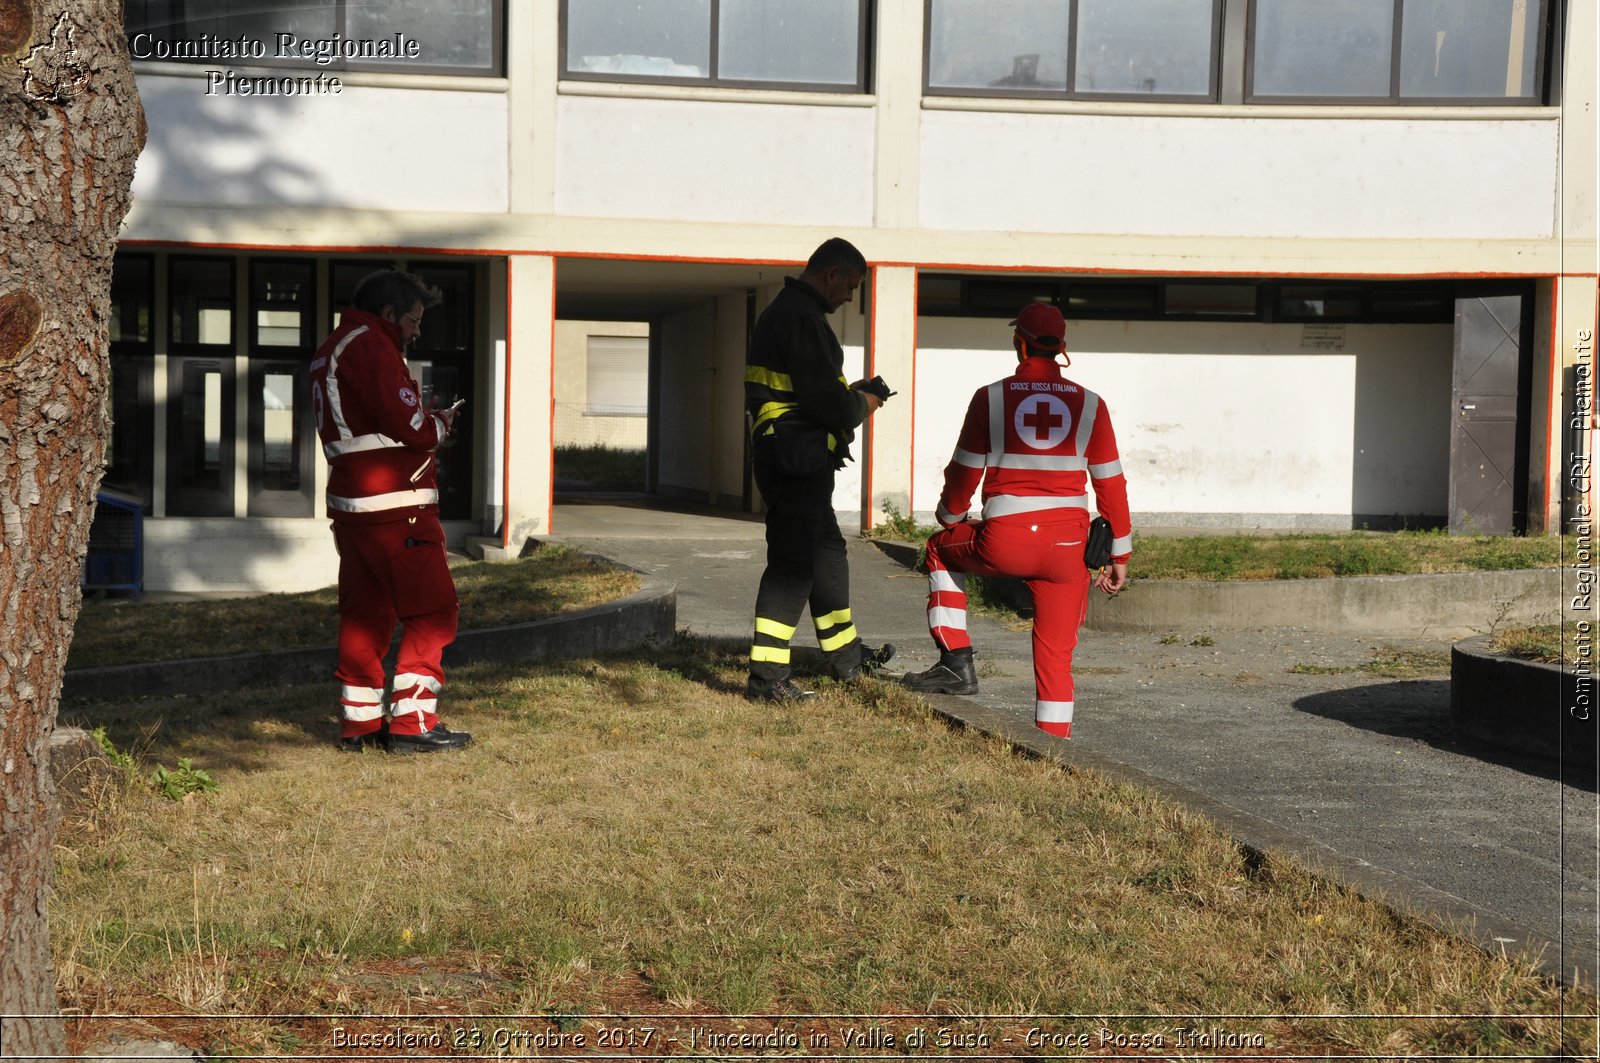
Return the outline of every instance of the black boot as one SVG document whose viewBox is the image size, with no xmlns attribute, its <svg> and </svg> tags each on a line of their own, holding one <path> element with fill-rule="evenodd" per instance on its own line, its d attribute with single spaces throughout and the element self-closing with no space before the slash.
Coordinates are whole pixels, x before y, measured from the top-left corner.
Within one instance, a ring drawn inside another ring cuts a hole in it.
<svg viewBox="0 0 1600 1063">
<path fill-rule="evenodd" d="M 925 671 L 906 675 L 902 680 L 906 687 L 916 692 L 968 695 L 977 693 L 978 687 L 972 647 L 954 651 L 941 651 L 940 661 Z"/>
</svg>

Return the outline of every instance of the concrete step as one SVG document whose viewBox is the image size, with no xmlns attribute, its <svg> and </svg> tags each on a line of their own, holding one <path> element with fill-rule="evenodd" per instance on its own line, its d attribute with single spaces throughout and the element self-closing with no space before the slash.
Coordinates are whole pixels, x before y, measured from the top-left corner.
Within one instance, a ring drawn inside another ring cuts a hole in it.
<svg viewBox="0 0 1600 1063">
<path fill-rule="evenodd" d="M 477 535 L 467 535 L 464 541 L 464 552 L 475 561 L 505 561 L 514 560 L 518 555 L 502 545 L 499 536 Z"/>
</svg>

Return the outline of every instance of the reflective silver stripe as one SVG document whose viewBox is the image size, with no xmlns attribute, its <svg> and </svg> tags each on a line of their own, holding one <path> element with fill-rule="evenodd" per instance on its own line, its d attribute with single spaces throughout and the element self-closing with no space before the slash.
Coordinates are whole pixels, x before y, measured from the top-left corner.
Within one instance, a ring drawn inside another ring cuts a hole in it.
<svg viewBox="0 0 1600 1063">
<path fill-rule="evenodd" d="M 1096 393 L 1085 390 L 1083 407 L 1080 416 L 1076 438 L 1076 449 L 1079 455 L 1086 455 L 1099 407 L 1099 399 Z"/>
<path fill-rule="evenodd" d="M 339 342 L 329 356 L 329 365 L 325 378 L 324 389 L 327 401 L 327 410 L 342 440 L 352 438 L 353 434 L 345 420 L 343 413 L 340 385 L 337 375 L 338 362 L 344 350 L 353 340 L 369 331 L 369 326 L 362 325 L 354 329 Z"/>
<path fill-rule="evenodd" d="M 975 453 L 956 447 L 952 456 L 952 461 L 963 466 L 981 469 L 986 467 L 987 455 Z"/>
<path fill-rule="evenodd" d="M 965 610 L 946 607 L 936 607 L 928 609 L 928 622 L 930 629 L 937 628 L 944 628 L 964 631 L 967 630 L 967 614 Z"/>
<path fill-rule="evenodd" d="M 419 430 L 428 415 L 426 411 L 419 407 L 410 420 L 410 427 L 414 430 Z"/>
<path fill-rule="evenodd" d="M 341 704 L 341 714 L 343 719 L 354 722 L 364 722 L 381 719 L 384 714 L 384 708 L 381 702 L 356 704 L 346 702 Z"/>
<path fill-rule="evenodd" d="M 1040 496 L 996 495 L 986 501 L 983 512 L 986 519 L 996 517 L 1066 508 L 1089 509 L 1089 504 L 1086 495 L 1066 496 Z"/>
<path fill-rule="evenodd" d="M 350 513 L 376 512 L 392 509 L 437 504 L 439 491 L 430 488 L 397 492 L 351 499 L 332 495 L 327 495 L 327 508 Z"/>
<path fill-rule="evenodd" d="M 965 584 L 965 574 L 943 569 L 929 571 L 928 577 L 930 592 L 964 592 Z"/>
<path fill-rule="evenodd" d="M 1115 538 L 1112 543 L 1111 552 L 1112 556 L 1118 556 L 1132 553 L 1132 540 L 1131 535 L 1127 536 Z"/>
<path fill-rule="evenodd" d="M 1035 717 L 1038 723 L 1071 723 L 1075 703 L 1071 701 L 1051 701 L 1037 700 L 1036 704 Z"/>
<path fill-rule="evenodd" d="M 949 511 L 941 504 L 936 509 L 936 517 L 943 523 L 952 524 L 961 522 L 965 518 L 967 510 L 960 513 L 953 513 Z"/>
<path fill-rule="evenodd" d="M 1123 474 L 1123 470 L 1119 459 L 1109 462 L 1089 465 L 1089 473 L 1092 478 L 1099 480 Z"/>
<path fill-rule="evenodd" d="M 366 435 L 349 437 L 324 444 L 324 454 L 330 460 L 348 454 L 380 449 L 405 447 L 404 444 L 380 433 L 371 433 Z"/>
<path fill-rule="evenodd" d="M 1089 467 L 1086 458 L 1073 455 L 1031 455 L 1010 453 L 1001 455 L 998 464 L 998 468 L 1053 471 L 1082 471 Z"/>
<path fill-rule="evenodd" d="M 990 439 L 988 459 L 993 460 L 1005 453 L 1005 432 L 1007 421 L 1005 414 L 1004 389 L 1002 383 L 997 382 L 989 386 L 988 393 Z"/>
<path fill-rule="evenodd" d="M 355 722 L 364 722 L 381 719 L 384 712 L 384 692 L 380 689 L 341 684 L 341 714 L 343 719 Z"/>
<path fill-rule="evenodd" d="M 425 674 L 407 673 L 400 673 L 395 676 L 394 683 L 394 689 L 398 691 L 408 690 L 414 687 L 419 687 L 436 694 L 442 690 L 442 683 L 436 678 Z"/>
</svg>

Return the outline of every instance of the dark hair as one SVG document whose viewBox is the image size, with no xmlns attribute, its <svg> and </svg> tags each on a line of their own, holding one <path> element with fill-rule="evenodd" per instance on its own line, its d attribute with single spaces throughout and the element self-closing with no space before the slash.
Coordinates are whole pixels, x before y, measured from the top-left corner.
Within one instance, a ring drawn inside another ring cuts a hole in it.
<svg viewBox="0 0 1600 1063">
<path fill-rule="evenodd" d="M 806 272 L 821 274 L 830 268 L 839 267 L 863 274 L 867 271 L 867 263 L 861 252 L 851 243 L 841 238 L 836 237 L 826 240 L 812 254 L 806 265 Z"/>
<path fill-rule="evenodd" d="M 357 309 L 374 314 L 381 314 L 386 307 L 394 307 L 398 313 L 404 313 L 419 301 L 425 309 L 442 303 L 442 296 L 438 288 L 429 285 L 413 274 L 397 269 L 386 269 L 367 274 L 356 285 L 351 296 L 351 304 Z"/>
</svg>

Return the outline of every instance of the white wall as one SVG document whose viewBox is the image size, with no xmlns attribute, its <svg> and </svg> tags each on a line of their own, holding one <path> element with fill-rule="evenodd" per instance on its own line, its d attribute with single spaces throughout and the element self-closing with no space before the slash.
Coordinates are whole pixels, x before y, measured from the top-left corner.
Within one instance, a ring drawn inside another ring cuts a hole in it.
<svg viewBox="0 0 1600 1063">
<path fill-rule="evenodd" d="M 648 338 L 649 325 L 641 322 L 605 322 L 557 320 L 555 324 L 555 360 L 553 386 L 554 416 L 553 434 L 556 447 L 602 445 L 618 449 L 645 449 L 647 442 L 647 418 L 640 416 L 615 416 L 593 415 L 587 413 L 588 341 L 591 336 L 619 336 Z"/>
<path fill-rule="evenodd" d="M 169 519 L 144 521 L 144 587 L 147 592 L 211 593 L 290 593 L 330 586 L 337 582 L 338 559 L 328 521 L 316 519 Z"/>
<path fill-rule="evenodd" d="M 564 95 L 557 100 L 556 212 L 569 215 L 772 224 L 806 224 L 841 227 L 873 224 L 875 115 L 870 108 L 665 99 L 608 98 Z"/>
<path fill-rule="evenodd" d="M 1283 527 L 1348 527 L 1361 516 L 1444 514 L 1447 505 L 1449 449 L 1451 330 L 1449 325 L 1345 325 L 1342 350 L 1306 350 L 1302 325 L 1071 321 L 1066 339 L 1074 362 L 1067 376 L 1101 394 L 1114 419 L 1136 523 Z M 1008 328 L 1002 320 L 923 318 L 919 321 L 915 410 L 914 506 L 924 516 L 937 506 L 942 477 L 972 390 L 1013 370 Z"/>
<path fill-rule="evenodd" d="M 136 200 L 166 203 L 243 206 L 306 205 L 401 211 L 502 212 L 508 209 L 507 97 L 502 93 L 346 85 L 338 95 L 296 96 L 207 96 L 203 78 L 142 73 L 137 80 L 149 127 L 147 145 L 139 160 L 132 192 Z"/>
<path fill-rule="evenodd" d="M 1559 122 L 1554 118 L 1509 121 L 1372 119 L 1210 118 L 926 110 L 922 117 L 921 220 L 926 228 L 950 230 L 1266 237 L 1545 239 L 1555 232 Z"/>
</svg>

